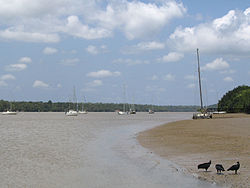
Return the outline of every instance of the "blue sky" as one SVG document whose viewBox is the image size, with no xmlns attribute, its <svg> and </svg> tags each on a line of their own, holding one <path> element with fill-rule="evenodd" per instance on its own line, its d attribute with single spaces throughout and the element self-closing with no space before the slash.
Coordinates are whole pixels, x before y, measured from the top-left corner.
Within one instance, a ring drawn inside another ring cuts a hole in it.
<svg viewBox="0 0 250 188">
<path fill-rule="evenodd" d="M 0 99 L 20 101 L 68 101 L 73 99 L 73 87 L 75 87 L 78 101 L 83 101 L 84 95 L 88 102 L 107 102 L 122 103 L 125 99 L 128 103 L 167 105 L 188 105 L 199 104 L 197 72 L 196 49 L 199 48 L 201 68 L 203 99 L 206 105 L 216 103 L 228 91 L 239 85 L 250 85 L 250 6 L 249 1 L 218 0 L 205 1 L 187 0 L 179 1 L 158 0 L 154 1 L 102 0 L 89 1 L 83 0 L 53 0 L 28 0 L 10 1 L 0 0 Z M 124 98 L 124 84 L 126 94 Z"/>
</svg>

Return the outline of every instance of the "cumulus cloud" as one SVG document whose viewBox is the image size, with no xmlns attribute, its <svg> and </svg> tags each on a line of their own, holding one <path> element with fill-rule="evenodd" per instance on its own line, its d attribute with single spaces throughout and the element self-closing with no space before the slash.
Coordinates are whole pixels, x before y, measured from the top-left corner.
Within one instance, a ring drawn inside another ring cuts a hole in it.
<svg viewBox="0 0 250 188">
<path fill-rule="evenodd" d="M 22 71 L 26 69 L 27 68 L 27 64 L 12 64 L 5 67 L 6 72 L 7 71 Z"/>
<path fill-rule="evenodd" d="M 30 42 L 59 42 L 61 33 L 89 40 L 110 37 L 112 36 L 114 31 L 118 30 L 125 34 L 128 39 L 133 39 L 153 35 L 172 20 L 183 16 L 186 11 L 183 4 L 172 1 L 153 3 L 147 3 L 139 1 L 130 1 L 126 0 L 110 1 L 103 3 L 100 1 L 85 1 L 73 0 L 69 1 L 63 0 L 53 0 L 55 1 L 43 0 L 30 1 L 26 0 L 21 0 L 17 1 L 0 1 L 0 24 L 5 27 L 0 32 L 0 38 L 11 40 Z"/>
<path fill-rule="evenodd" d="M 0 87 L 4 87 L 8 86 L 7 82 L 5 81 L 11 80 L 15 80 L 16 79 L 15 76 L 14 76 L 11 74 L 4 74 L 6 75 L 2 75 L 0 78 Z"/>
<path fill-rule="evenodd" d="M 99 20 L 100 24 L 104 27 L 111 28 L 120 28 L 121 31 L 125 33 L 125 34 L 128 39 L 132 39 L 144 37 L 153 34 L 167 24 L 171 20 L 183 16 L 186 10 L 182 4 L 179 4 L 174 1 L 171 1 L 158 5 L 151 3 L 147 3 L 136 1 L 128 2 L 130 1 L 123 1 L 116 4 L 109 4 L 105 11 L 100 11 L 96 13 L 93 17 L 93 19 Z"/>
<path fill-rule="evenodd" d="M 138 60 L 128 59 L 130 58 L 126 59 L 120 58 L 119 59 L 115 59 L 113 62 L 113 63 L 120 64 L 125 64 L 129 66 L 131 66 L 143 64 L 150 64 L 150 61 L 146 60 Z"/>
<path fill-rule="evenodd" d="M 49 47 L 45 47 L 47 48 L 44 48 L 43 53 L 47 55 L 51 55 L 56 53 L 59 51 L 55 48 Z"/>
<path fill-rule="evenodd" d="M 78 17 L 79 16 L 69 16 L 67 19 L 67 23 L 64 29 L 63 29 L 66 34 L 67 32 L 67 34 L 81 38 L 88 39 L 94 39 L 105 38 L 111 36 L 111 31 L 107 30 L 108 29 L 98 27 L 96 28 L 90 28 L 88 25 L 82 24 Z"/>
<path fill-rule="evenodd" d="M 23 57 L 19 59 L 19 62 L 22 63 L 31 63 L 32 61 L 33 60 L 29 57 Z"/>
<path fill-rule="evenodd" d="M 148 51 L 156 50 L 160 50 L 165 48 L 165 44 L 163 43 L 158 42 L 154 41 L 150 41 L 152 42 L 142 42 L 135 45 L 126 47 L 123 51 L 123 53 L 128 54 L 134 54 L 139 52 Z"/>
<path fill-rule="evenodd" d="M 234 80 L 230 77 L 225 77 L 223 80 L 226 82 L 233 82 Z"/>
<path fill-rule="evenodd" d="M 49 86 L 50 85 L 44 82 L 39 80 L 35 80 L 33 84 L 33 87 L 36 88 L 48 88 Z"/>
<path fill-rule="evenodd" d="M 90 87 L 98 87 L 102 85 L 103 85 L 103 84 L 102 80 L 93 80 L 93 81 L 88 83 L 87 85 Z"/>
<path fill-rule="evenodd" d="M 0 78 L 0 80 L 4 81 L 7 80 L 15 80 L 16 79 L 15 76 L 14 76 L 11 74 L 4 74 L 6 75 L 2 75 Z"/>
<path fill-rule="evenodd" d="M 223 58 L 218 58 L 216 59 L 212 62 L 207 64 L 203 67 L 200 68 L 203 70 L 207 70 L 211 71 L 216 70 L 221 70 L 229 68 L 229 64 L 225 61 L 224 62 Z"/>
<path fill-rule="evenodd" d="M 86 48 L 86 50 L 87 52 L 94 55 L 98 54 L 98 50 L 96 46 L 90 45 Z"/>
<path fill-rule="evenodd" d="M 109 77 L 116 76 L 120 76 L 121 74 L 121 73 L 117 71 L 113 72 L 112 72 L 108 70 L 102 70 L 95 72 L 91 72 L 87 74 L 88 77 L 99 78 Z"/>
<path fill-rule="evenodd" d="M 0 38 L 6 39 L 9 40 L 13 40 L 26 42 L 43 43 L 50 43 L 59 42 L 60 40 L 58 34 L 49 34 L 45 33 L 33 32 L 26 31 L 9 28 L 9 29 L 4 30 L 0 30 Z"/>
<path fill-rule="evenodd" d="M 61 62 L 62 65 L 69 66 L 75 66 L 78 61 L 79 63 L 79 59 L 77 58 L 74 58 L 70 59 L 63 59 Z"/>
<path fill-rule="evenodd" d="M 228 12 L 225 16 L 216 19 L 208 23 L 204 23 L 194 27 L 188 27 L 184 28 L 180 27 L 175 30 L 170 36 L 169 41 L 172 47 L 179 51 L 187 52 L 194 51 L 198 47 L 205 53 L 223 53 L 232 55 L 233 54 L 240 55 L 245 54 L 249 54 L 250 42 L 250 12 L 250 7 L 244 11 L 238 11 L 232 10 Z"/>
<path fill-rule="evenodd" d="M 171 52 L 161 58 L 157 60 L 160 60 L 158 61 L 169 62 L 176 62 L 182 59 L 184 56 L 182 53 L 175 52 Z"/>
</svg>

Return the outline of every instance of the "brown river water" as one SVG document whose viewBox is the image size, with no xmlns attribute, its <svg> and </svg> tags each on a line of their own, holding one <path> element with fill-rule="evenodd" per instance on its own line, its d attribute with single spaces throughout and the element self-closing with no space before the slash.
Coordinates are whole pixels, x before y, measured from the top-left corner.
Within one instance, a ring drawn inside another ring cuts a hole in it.
<svg viewBox="0 0 250 188">
<path fill-rule="evenodd" d="M 69 117 L 62 113 L 54 113 L 19 113 L 13 116 L 8 116 L 0 115 L 0 188 L 24 188 L 118 188 L 191 188 L 214 188 L 218 186 L 197 179 L 187 174 L 183 173 L 182 168 L 156 155 L 143 147 L 137 142 L 136 137 L 137 133 L 164 123 L 178 120 L 189 119 L 192 117 L 192 113 L 157 113 L 153 114 L 143 113 L 138 113 L 135 115 L 126 115 L 120 116 L 115 113 L 91 113 L 79 115 L 76 117 Z"/>
</svg>

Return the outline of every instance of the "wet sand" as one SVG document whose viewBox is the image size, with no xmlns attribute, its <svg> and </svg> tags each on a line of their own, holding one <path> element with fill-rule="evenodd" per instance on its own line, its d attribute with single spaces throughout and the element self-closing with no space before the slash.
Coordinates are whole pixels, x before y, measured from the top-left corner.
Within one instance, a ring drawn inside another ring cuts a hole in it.
<svg viewBox="0 0 250 188">
<path fill-rule="evenodd" d="M 198 178 L 217 183 L 219 185 L 237 188 L 245 188 L 250 187 L 250 115 L 240 114 L 222 114 L 218 115 L 215 115 L 213 119 L 199 120 L 187 120 L 170 123 L 140 133 L 137 138 L 140 144 L 159 155 L 168 159 L 184 168 L 185 172 L 190 173 Z M 241 165 L 237 176 L 232 172 L 225 171 L 220 175 L 216 174 L 215 164 L 219 163 L 223 165 L 225 169 L 228 169 L 231 165 L 236 163 L 238 160 Z M 207 162 L 212 159 L 212 163 L 207 173 L 196 168 L 199 163 Z"/>
</svg>

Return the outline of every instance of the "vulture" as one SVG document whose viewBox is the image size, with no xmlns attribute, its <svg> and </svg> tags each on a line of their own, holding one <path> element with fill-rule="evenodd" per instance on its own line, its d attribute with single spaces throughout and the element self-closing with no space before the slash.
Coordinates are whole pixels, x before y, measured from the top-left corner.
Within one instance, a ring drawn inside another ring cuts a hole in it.
<svg viewBox="0 0 250 188">
<path fill-rule="evenodd" d="M 220 164 L 216 164 L 215 167 L 217 171 L 217 174 L 219 174 L 223 171 L 225 171 L 223 166 Z"/>
<path fill-rule="evenodd" d="M 240 168 L 240 164 L 241 163 L 237 162 L 238 163 L 232 166 L 228 169 L 226 170 L 229 171 L 235 171 L 235 174 L 237 174 L 237 170 Z"/>
<path fill-rule="evenodd" d="M 198 169 L 205 169 L 207 172 L 207 170 L 210 166 L 211 164 L 211 160 L 207 163 L 203 163 L 198 165 Z"/>
</svg>

